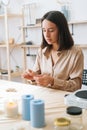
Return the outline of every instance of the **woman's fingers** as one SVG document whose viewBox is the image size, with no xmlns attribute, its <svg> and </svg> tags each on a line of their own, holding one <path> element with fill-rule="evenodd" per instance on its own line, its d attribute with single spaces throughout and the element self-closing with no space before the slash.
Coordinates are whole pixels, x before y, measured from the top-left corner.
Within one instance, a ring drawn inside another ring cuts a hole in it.
<svg viewBox="0 0 87 130">
<path fill-rule="evenodd" d="M 33 80 L 33 76 L 32 72 L 34 72 L 30 70 L 26 70 L 26 72 L 22 74 L 22 78 L 24 78 L 28 79 Z"/>
</svg>

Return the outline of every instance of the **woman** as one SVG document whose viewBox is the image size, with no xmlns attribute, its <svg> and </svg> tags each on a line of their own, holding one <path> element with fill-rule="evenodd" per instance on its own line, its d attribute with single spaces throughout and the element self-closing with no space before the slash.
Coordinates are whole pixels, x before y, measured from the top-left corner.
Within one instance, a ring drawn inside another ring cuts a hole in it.
<svg viewBox="0 0 87 130">
<path fill-rule="evenodd" d="M 65 17 L 61 12 L 57 11 L 48 11 L 42 18 L 41 24 L 42 30 L 42 43 L 37 55 L 35 64 L 33 70 L 29 70 L 25 72 L 22 76 L 24 78 L 31 80 L 35 80 L 36 84 L 41 86 L 48 87 L 55 89 L 57 89 L 67 91 L 74 91 L 81 88 L 82 82 L 83 64 L 83 54 L 81 49 L 75 46 L 74 47 L 74 42 L 71 36 L 68 26 L 67 21 Z"/>
</svg>

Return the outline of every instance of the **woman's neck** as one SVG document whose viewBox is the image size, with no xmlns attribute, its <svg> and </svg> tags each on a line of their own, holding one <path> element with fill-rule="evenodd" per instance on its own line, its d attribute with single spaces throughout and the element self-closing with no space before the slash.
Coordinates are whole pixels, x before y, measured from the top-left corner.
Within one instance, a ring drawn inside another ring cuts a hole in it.
<svg viewBox="0 0 87 130">
<path fill-rule="evenodd" d="M 57 44 L 53 45 L 53 46 L 52 50 L 55 51 L 57 51 L 59 49 L 59 45 Z"/>
</svg>

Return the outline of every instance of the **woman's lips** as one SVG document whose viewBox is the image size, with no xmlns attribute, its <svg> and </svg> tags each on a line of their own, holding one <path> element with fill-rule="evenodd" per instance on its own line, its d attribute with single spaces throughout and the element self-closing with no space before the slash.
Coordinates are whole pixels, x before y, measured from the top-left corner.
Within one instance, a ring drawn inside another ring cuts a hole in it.
<svg viewBox="0 0 87 130">
<path fill-rule="evenodd" d="M 46 41 L 51 42 L 51 39 L 46 39 Z"/>
</svg>

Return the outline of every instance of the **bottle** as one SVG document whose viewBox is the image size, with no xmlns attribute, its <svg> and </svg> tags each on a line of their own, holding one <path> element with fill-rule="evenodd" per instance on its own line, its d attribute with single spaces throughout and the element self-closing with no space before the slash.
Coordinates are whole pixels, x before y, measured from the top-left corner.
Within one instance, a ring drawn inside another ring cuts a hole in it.
<svg viewBox="0 0 87 130">
<path fill-rule="evenodd" d="M 72 106 L 68 107 L 67 106 L 66 112 L 68 117 L 71 121 L 70 130 L 82 130 L 83 126 L 82 119 L 82 109 L 78 107 Z"/>
<path fill-rule="evenodd" d="M 61 118 L 56 118 L 54 121 L 54 130 L 70 130 L 70 120 L 64 117 L 59 117 Z"/>
</svg>

